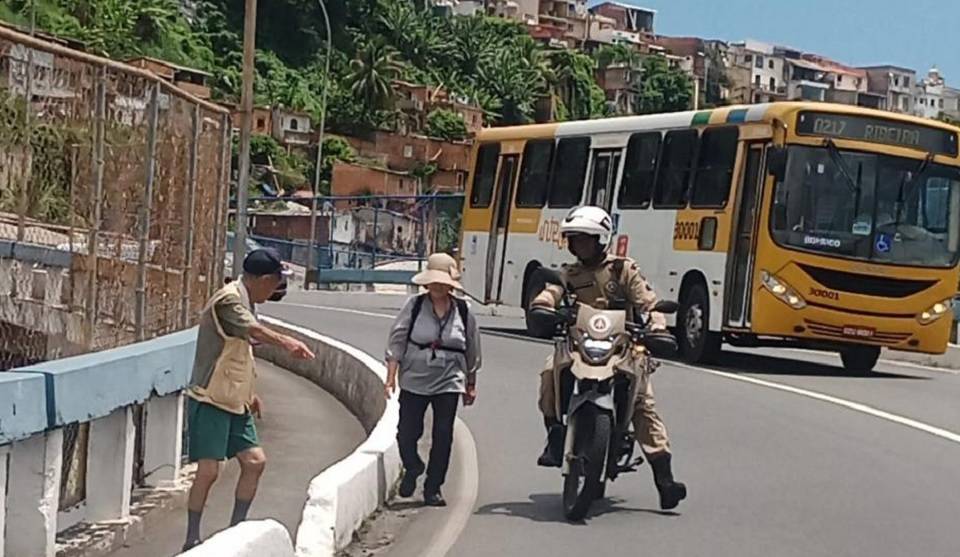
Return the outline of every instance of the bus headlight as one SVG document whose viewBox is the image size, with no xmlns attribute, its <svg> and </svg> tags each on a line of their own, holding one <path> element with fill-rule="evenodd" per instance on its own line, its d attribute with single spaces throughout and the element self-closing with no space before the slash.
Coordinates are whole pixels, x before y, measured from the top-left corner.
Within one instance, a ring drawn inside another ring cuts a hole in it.
<svg viewBox="0 0 960 557">
<path fill-rule="evenodd" d="M 922 313 L 917 318 L 922 325 L 927 325 L 936 321 L 952 310 L 952 299 L 948 299 L 937 303 Z"/>
<path fill-rule="evenodd" d="M 798 310 L 806 307 L 806 301 L 791 287 L 767 271 L 761 271 L 761 280 L 764 287 L 776 297 L 794 309 Z"/>
</svg>

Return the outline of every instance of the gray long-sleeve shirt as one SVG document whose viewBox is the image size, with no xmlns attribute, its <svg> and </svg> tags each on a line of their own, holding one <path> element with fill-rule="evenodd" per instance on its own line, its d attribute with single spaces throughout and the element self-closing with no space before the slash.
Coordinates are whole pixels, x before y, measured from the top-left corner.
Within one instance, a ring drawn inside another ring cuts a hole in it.
<svg viewBox="0 0 960 557">
<path fill-rule="evenodd" d="M 449 315 L 442 319 L 437 317 L 429 296 L 425 296 L 415 324 L 411 324 L 412 310 L 417 297 L 411 297 L 396 318 L 389 334 L 386 359 L 400 362 L 399 373 L 399 385 L 401 389 L 420 395 L 429 395 L 465 392 L 467 375 L 476 373 L 481 366 L 481 350 L 479 330 L 473 312 L 468 312 L 465 327 L 456 304 L 451 301 Z M 438 340 L 440 345 L 465 351 L 461 352 L 420 347 L 416 344 L 429 345 Z M 411 327 L 410 344 L 407 343 L 407 334 Z M 441 335 L 440 326 L 444 325 Z"/>
</svg>

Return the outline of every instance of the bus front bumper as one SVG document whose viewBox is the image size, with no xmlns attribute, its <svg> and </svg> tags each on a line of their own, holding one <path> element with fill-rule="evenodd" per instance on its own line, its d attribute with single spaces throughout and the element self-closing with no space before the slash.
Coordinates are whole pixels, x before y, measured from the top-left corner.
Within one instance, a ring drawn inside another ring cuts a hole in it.
<svg viewBox="0 0 960 557">
<path fill-rule="evenodd" d="M 850 344 L 879 346 L 897 350 L 935 354 L 945 353 L 952 325 L 952 314 L 948 314 L 927 325 L 923 325 L 914 317 L 874 316 L 827 307 L 808 305 L 801 309 L 794 309 L 785 304 L 764 288 L 755 297 L 751 331 L 758 336 L 783 338 L 813 347 L 829 344 L 845 345 Z"/>
</svg>

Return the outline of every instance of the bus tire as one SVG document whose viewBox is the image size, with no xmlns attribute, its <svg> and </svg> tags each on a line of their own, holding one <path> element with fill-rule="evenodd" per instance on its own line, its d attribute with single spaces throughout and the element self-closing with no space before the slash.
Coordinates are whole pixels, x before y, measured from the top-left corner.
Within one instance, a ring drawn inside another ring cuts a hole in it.
<svg viewBox="0 0 960 557">
<path fill-rule="evenodd" d="M 681 300 L 680 311 L 678 317 L 677 336 L 682 359 L 689 363 L 709 363 L 716 360 L 721 350 L 721 335 L 709 330 L 710 316 L 710 306 L 706 288 L 702 283 L 698 282 L 687 288 Z"/>
<path fill-rule="evenodd" d="M 871 346 L 855 346 L 842 349 L 840 353 L 844 368 L 848 371 L 859 374 L 866 374 L 871 372 L 875 367 L 880 356 L 881 350 L 879 347 Z"/>
</svg>

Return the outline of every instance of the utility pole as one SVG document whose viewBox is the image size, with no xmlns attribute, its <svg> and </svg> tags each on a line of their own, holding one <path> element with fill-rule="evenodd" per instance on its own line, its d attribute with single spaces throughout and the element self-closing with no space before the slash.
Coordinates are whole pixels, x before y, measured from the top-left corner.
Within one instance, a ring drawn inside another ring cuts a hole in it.
<svg viewBox="0 0 960 557">
<path fill-rule="evenodd" d="M 332 47 L 332 36 L 330 22 L 324 0 L 318 0 L 324 19 L 327 37 L 324 78 L 324 88 L 322 92 L 321 109 L 319 127 L 315 178 L 313 186 L 311 203 L 310 238 L 308 248 L 306 272 L 304 278 L 304 289 L 308 291 L 310 271 L 315 269 L 317 210 L 318 198 L 321 180 L 323 145 L 325 130 L 325 119 L 327 107 L 327 93 L 331 83 L 330 72 L 330 59 Z M 333 230 L 331 226 L 328 242 L 332 242 Z"/>
<path fill-rule="evenodd" d="M 256 32 L 257 0 L 245 0 L 244 40 L 243 45 L 243 62 L 241 106 L 242 115 L 240 136 L 239 175 L 237 184 L 235 229 L 233 251 L 233 274 L 239 277 L 246 251 L 247 231 L 247 214 L 248 192 L 250 175 L 251 141 L 253 110 L 255 46 Z"/>
</svg>

